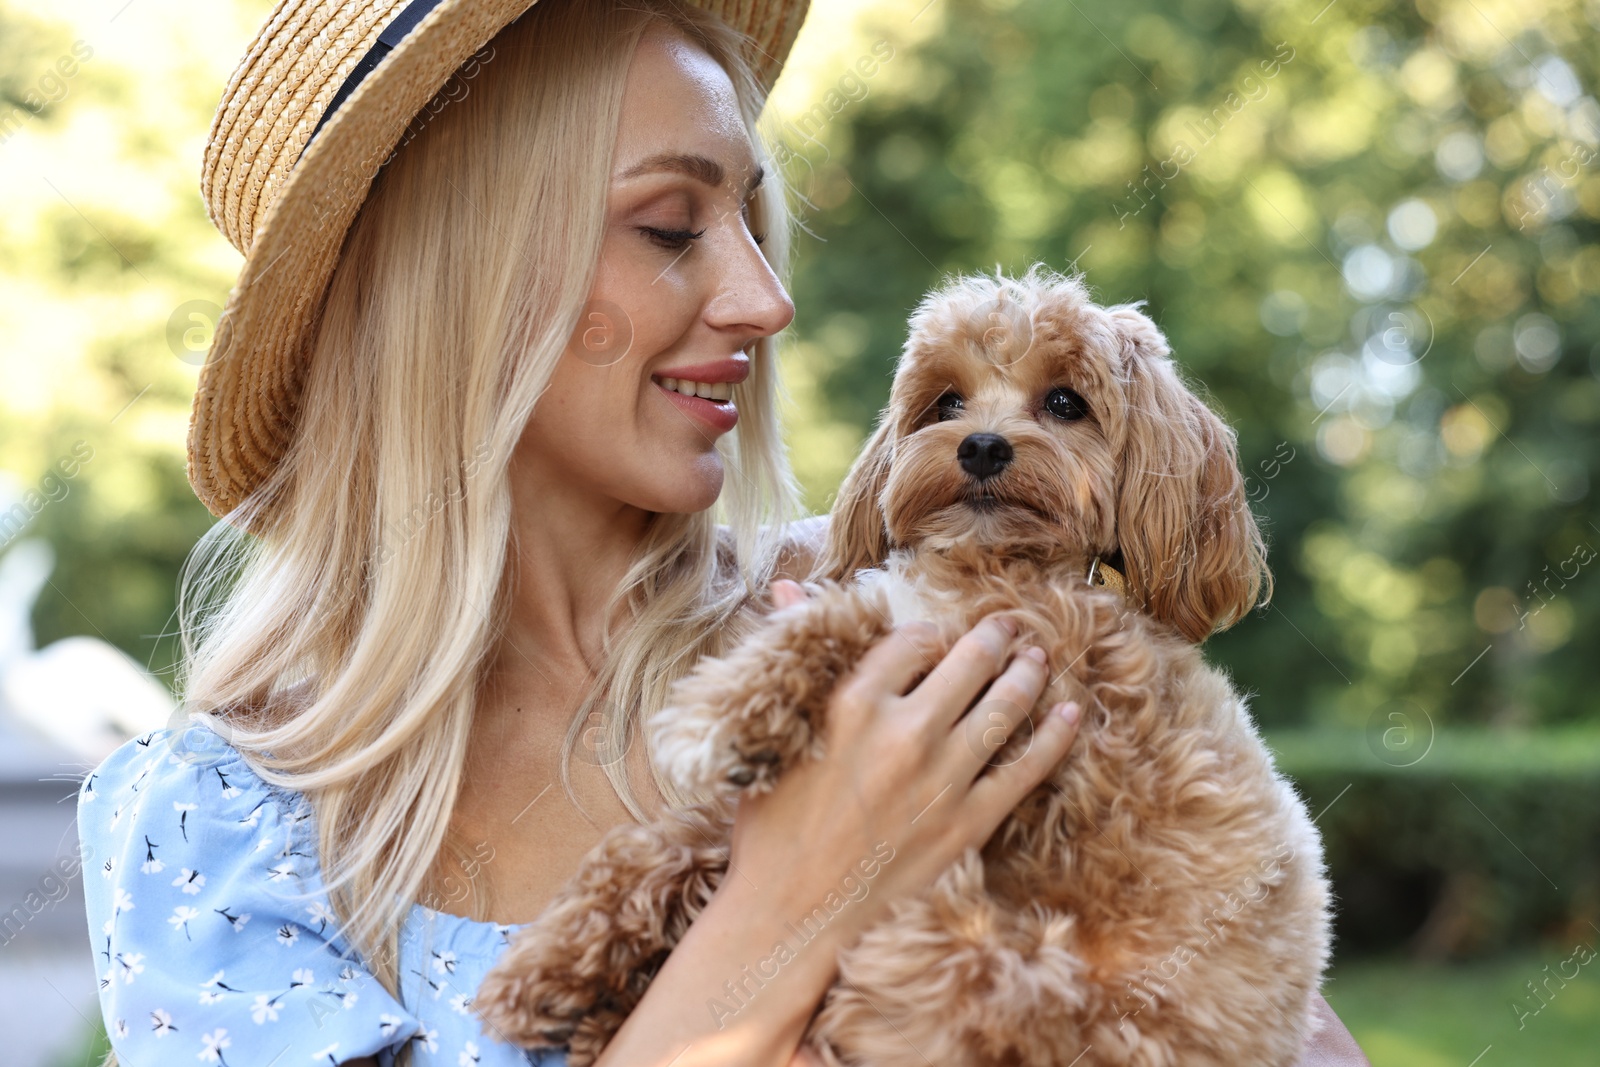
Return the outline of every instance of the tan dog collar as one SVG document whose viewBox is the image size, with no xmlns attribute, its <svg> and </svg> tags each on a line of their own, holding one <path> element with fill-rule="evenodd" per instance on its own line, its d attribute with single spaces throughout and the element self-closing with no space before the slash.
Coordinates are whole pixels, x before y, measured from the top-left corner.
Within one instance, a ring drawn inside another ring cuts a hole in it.
<svg viewBox="0 0 1600 1067">
<path fill-rule="evenodd" d="M 1091 563 L 1086 578 L 1088 585 L 1109 588 L 1121 596 L 1127 596 L 1127 583 L 1124 575 L 1097 556 Z"/>
</svg>

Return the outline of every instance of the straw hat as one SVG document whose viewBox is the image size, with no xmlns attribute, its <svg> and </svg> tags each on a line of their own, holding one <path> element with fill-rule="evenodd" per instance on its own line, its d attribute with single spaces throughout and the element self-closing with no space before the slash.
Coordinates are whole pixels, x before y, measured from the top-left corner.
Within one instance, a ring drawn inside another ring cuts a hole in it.
<svg viewBox="0 0 1600 1067">
<path fill-rule="evenodd" d="M 533 4 L 526 0 L 281 0 L 249 48 L 224 92 L 210 132 L 202 174 L 202 191 L 212 222 L 247 259 L 220 319 L 198 384 L 188 435 L 188 479 L 212 514 L 224 516 L 267 479 L 292 440 L 306 353 L 346 233 L 382 164 L 396 148 L 410 123 L 474 54 Z M 764 86 L 770 89 L 804 18 L 809 0 L 693 0 L 754 40 L 753 68 Z"/>
</svg>

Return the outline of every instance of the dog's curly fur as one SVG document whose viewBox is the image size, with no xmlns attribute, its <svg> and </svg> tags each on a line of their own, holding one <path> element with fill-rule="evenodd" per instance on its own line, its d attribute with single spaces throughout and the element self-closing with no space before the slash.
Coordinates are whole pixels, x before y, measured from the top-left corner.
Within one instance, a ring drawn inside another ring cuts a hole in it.
<svg viewBox="0 0 1600 1067">
<path fill-rule="evenodd" d="M 572 1067 L 592 1063 L 723 877 L 734 797 L 764 788 L 827 745 L 826 705 L 837 682 L 899 620 L 933 619 L 950 643 L 986 613 L 1008 613 L 1061 671 L 1037 706 L 1088 694 L 1075 751 L 1016 808 L 981 851 L 971 849 L 918 898 L 903 901 L 840 957 L 840 974 L 811 1023 L 806 1040 L 830 1067 L 1049 1067 L 1293 1064 L 1314 1025 L 1311 1003 L 1329 952 L 1328 901 L 1319 838 L 1300 800 L 1276 772 L 1238 693 L 1200 657 L 1197 642 L 1244 616 L 1270 586 L 1263 544 L 1245 498 L 1231 431 L 1180 382 L 1159 329 L 1133 306 L 1096 307 L 1080 281 L 1035 268 L 1022 278 L 964 278 L 929 296 L 918 309 L 882 423 L 844 484 L 811 600 L 780 611 L 727 657 L 704 661 L 676 687 L 673 705 L 654 719 L 653 752 L 664 771 L 707 800 L 658 823 L 614 830 L 484 982 L 475 1005 L 500 1032 L 525 1045 L 569 1045 Z M 1004 468 L 981 479 L 965 470 L 957 452 L 971 433 L 1000 434 L 1012 452 Z M 1084 581 L 1095 558 L 1121 566 L 1128 586 L 1122 595 Z M 1031 736 L 1030 719 L 988 755 L 991 763 L 1010 761 Z"/>
</svg>

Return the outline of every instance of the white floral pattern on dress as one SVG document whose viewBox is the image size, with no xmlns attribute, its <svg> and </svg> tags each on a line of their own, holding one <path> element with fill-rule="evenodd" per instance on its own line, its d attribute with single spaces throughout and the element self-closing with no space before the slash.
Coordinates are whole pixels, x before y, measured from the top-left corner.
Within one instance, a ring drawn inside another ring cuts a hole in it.
<svg viewBox="0 0 1600 1067">
<path fill-rule="evenodd" d="M 237 1067 L 314 1063 L 331 1067 L 367 1055 L 390 1067 L 399 1049 L 410 1044 L 413 1067 L 566 1067 L 564 1051 L 525 1052 L 488 1034 L 470 1008 L 473 994 L 516 928 L 413 907 L 400 934 L 400 998 L 378 984 L 349 948 L 322 888 L 309 807 L 303 796 L 266 785 L 238 752 L 203 726 L 178 734 L 163 729 L 134 739 L 114 751 L 79 787 L 78 819 L 84 855 L 98 861 L 101 877 L 84 880 L 88 926 L 101 975 L 98 991 L 106 1027 L 123 1067 L 151 1067 L 186 1061 Z"/>
</svg>

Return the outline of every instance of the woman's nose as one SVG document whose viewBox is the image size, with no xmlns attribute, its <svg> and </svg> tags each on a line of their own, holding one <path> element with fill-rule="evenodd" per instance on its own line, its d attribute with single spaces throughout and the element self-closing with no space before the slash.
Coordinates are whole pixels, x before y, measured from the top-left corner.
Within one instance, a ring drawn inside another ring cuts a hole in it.
<svg viewBox="0 0 1600 1067">
<path fill-rule="evenodd" d="M 721 272 L 716 294 L 706 309 L 707 320 L 719 329 L 745 329 L 755 338 L 774 335 L 791 323 L 795 313 L 794 304 L 759 248 L 747 234 L 741 234 L 732 251 L 720 262 Z"/>
</svg>

